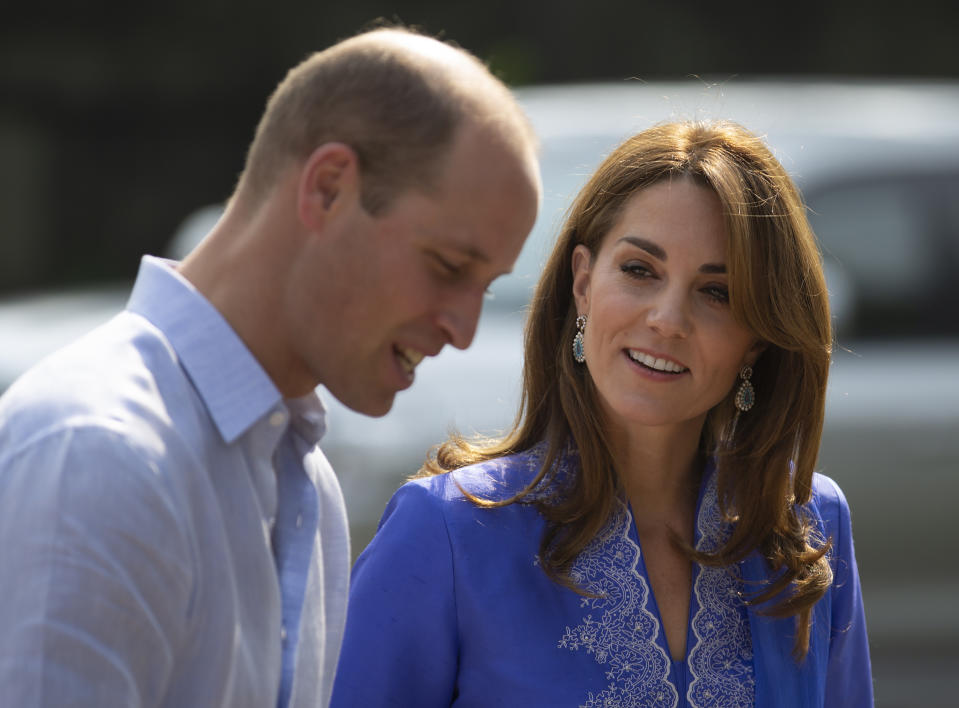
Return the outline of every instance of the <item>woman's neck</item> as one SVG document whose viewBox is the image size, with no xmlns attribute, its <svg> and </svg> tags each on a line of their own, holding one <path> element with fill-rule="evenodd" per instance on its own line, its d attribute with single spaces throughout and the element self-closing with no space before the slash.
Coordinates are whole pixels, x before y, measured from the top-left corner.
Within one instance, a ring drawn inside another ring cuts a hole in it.
<svg viewBox="0 0 959 708">
<path fill-rule="evenodd" d="M 700 452 L 701 421 L 682 425 L 657 428 L 613 428 L 610 441 L 615 466 L 626 494 L 637 517 L 648 519 L 660 518 L 664 521 L 689 514 L 695 505 L 703 465 Z"/>
</svg>

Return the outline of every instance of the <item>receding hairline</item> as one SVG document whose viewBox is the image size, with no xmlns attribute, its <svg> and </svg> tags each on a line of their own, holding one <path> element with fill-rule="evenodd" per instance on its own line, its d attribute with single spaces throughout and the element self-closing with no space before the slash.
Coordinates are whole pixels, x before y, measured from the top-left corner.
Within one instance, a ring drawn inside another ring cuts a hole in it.
<svg viewBox="0 0 959 708">
<path fill-rule="evenodd" d="M 403 27 L 388 27 L 371 30 L 354 36 L 323 51 L 388 51 L 396 57 L 408 60 L 424 73 L 437 79 L 450 93 L 457 110 L 456 125 L 443 154 L 434 165 L 433 174 L 435 181 L 434 188 L 440 189 L 439 179 L 449 161 L 458 138 L 467 132 L 485 133 L 488 137 L 499 143 L 519 160 L 526 160 L 537 151 L 539 143 L 535 130 L 510 90 L 477 56 L 456 45 Z"/>
<path fill-rule="evenodd" d="M 290 145 L 278 128 L 289 121 L 289 108 L 297 99 L 291 96 L 302 95 L 297 88 L 315 72 L 322 72 L 321 65 L 343 67 L 344 82 L 330 84 L 341 88 L 349 85 L 351 68 L 365 65 L 368 70 L 379 65 L 389 72 L 390 65 L 409 75 L 421 75 L 425 89 L 437 97 L 444 96 L 438 105 L 445 105 L 437 115 L 447 115 L 451 132 L 436 134 L 434 147 L 449 150 L 456 134 L 469 124 L 498 134 L 501 141 L 517 153 L 535 153 L 538 143 L 532 126 L 510 90 L 476 56 L 453 44 L 401 27 L 386 27 L 361 33 L 312 54 L 290 70 L 271 97 L 252 141 L 236 193 L 264 194 L 280 171 L 303 159 L 309 154 L 308 145 L 301 142 L 299 149 L 283 149 Z M 328 142 L 344 142 L 357 150 L 364 144 L 364 118 L 356 118 L 357 130 L 339 130 L 351 122 L 341 114 L 326 123 L 312 149 Z M 371 92 L 363 99 L 360 92 L 347 90 L 347 101 L 375 100 Z M 277 118 L 276 102 L 287 107 L 286 118 Z M 385 130 L 366 134 L 379 136 L 388 135 L 390 127 Z M 408 146 L 426 156 L 426 148 Z M 443 161 L 428 158 L 432 165 L 439 167 Z"/>
<path fill-rule="evenodd" d="M 460 108 L 459 121 L 461 125 L 471 121 L 476 125 L 491 124 L 518 131 L 521 143 L 534 146 L 538 143 L 535 132 L 507 86 L 475 55 L 454 44 L 404 28 L 389 27 L 376 29 L 353 36 L 329 48 L 323 52 L 362 51 L 366 48 L 386 50 L 415 64 L 418 69 L 438 79 L 453 95 Z"/>
<path fill-rule="evenodd" d="M 418 58 L 422 61 L 440 64 L 444 62 L 455 62 L 464 67 L 469 66 L 483 73 L 486 68 L 477 58 L 468 52 L 454 45 L 424 34 L 401 28 L 380 28 L 353 36 L 333 45 L 320 53 L 350 51 L 364 46 L 389 48 L 413 58 Z"/>
</svg>

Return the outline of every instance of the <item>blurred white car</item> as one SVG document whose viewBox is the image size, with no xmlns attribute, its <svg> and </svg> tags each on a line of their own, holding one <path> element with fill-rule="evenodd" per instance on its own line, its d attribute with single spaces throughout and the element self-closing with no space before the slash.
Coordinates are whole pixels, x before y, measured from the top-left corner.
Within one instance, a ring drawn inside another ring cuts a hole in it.
<svg viewBox="0 0 959 708">
<path fill-rule="evenodd" d="M 323 446 L 342 480 L 351 516 L 355 554 L 368 542 L 390 493 L 421 464 L 428 447 L 443 440 L 450 429 L 494 434 L 511 424 L 518 405 L 524 308 L 570 199 L 605 154 L 627 136 L 665 119 L 734 119 L 764 137 L 805 194 L 814 228 L 822 243 L 839 339 L 829 384 L 826 427 L 818 466 L 840 483 L 850 501 L 872 645 L 877 666 L 877 694 L 889 705 L 948 705 L 936 697 L 954 695 L 952 668 L 959 656 L 959 570 L 956 563 L 954 506 L 959 498 L 959 258 L 959 83 L 735 82 L 714 86 L 697 81 L 649 84 L 629 83 L 528 88 L 517 92 L 541 138 L 545 196 L 538 222 L 512 275 L 494 284 L 471 349 L 450 350 L 419 365 L 414 387 L 399 395 L 390 414 L 376 420 L 353 413 L 327 395 L 330 429 Z M 126 295 L 123 289 L 14 299 L 0 305 L 0 390 L 33 361 L 119 310 Z M 220 210 L 207 207 L 182 227 L 172 255 L 186 251 L 210 229 Z"/>
</svg>

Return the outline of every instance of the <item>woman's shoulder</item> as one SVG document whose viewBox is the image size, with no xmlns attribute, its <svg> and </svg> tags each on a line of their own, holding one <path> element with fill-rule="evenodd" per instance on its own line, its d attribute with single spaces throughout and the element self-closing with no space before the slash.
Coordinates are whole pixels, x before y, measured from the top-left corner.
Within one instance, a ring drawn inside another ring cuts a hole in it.
<svg viewBox="0 0 959 708">
<path fill-rule="evenodd" d="M 816 472 L 813 478 L 812 496 L 808 506 L 812 508 L 820 521 L 824 538 L 831 541 L 833 548 L 831 555 L 835 558 L 843 558 L 848 560 L 852 553 L 852 525 L 849 504 L 840 486 L 828 476 Z"/>
<path fill-rule="evenodd" d="M 848 503 L 840 486 L 830 477 L 820 473 L 814 473 L 812 483 L 812 492 L 810 503 L 826 521 L 836 521 L 842 516 L 848 516 Z"/>
<path fill-rule="evenodd" d="M 538 539 L 538 534 L 527 534 L 527 525 L 542 523 L 537 508 L 532 504 L 543 491 L 551 489 L 554 482 L 545 482 L 537 486 L 528 494 L 522 494 L 536 478 L 544 459 L 544 449 L 534 448 L 459 468 L 447 473 L 413 479 L 402 485 L 389 501 L 380 522 L 377 536 L 456 539 L 456 543 L 486 542 L 492 538 L 515 533 L 516 539 L 528 537 Z M 490 513 L 498 518 L 497 524 L 489 526 Z M 375 538 L 371 546 L 387 542 Z M 496 503 L 514 501 L 520 502 L 501 505 Z"/>
<path fill-rule="evenodd" d="M 547 447 L 544 442 L 529 449 L 465 466 L 446 473 L 412 480 L 403 486 L 413 486 L 440 500 L 453 501 L 476 497 L 487 501 L 499 502 L 515 497 L 529 488 L 541 470 L 547 455 Z M 557 461 L 555 473 L 532 489 L 529 494 L 523 497 L 523 501 L 535 501 L 537 497 L 548 494 L 554 485 L 571 473 L 575 465 L 575 453 L 566 449 Z"/>
</svg>

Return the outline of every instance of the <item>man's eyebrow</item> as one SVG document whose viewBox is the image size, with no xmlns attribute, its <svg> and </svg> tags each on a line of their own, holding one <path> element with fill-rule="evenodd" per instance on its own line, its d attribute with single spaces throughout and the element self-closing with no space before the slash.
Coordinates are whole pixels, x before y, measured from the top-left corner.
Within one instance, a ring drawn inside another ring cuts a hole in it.
<svg viewBox="0 0 959 708">
<path fill-rule="evenodd" d="M 662 261 L 667 261 L 667 255 L 664 249 L 653 241 L 640 237 L 627 235 L 619 239 L 620 242 L 627 242 L 645 251 L 654 257 Z M 727 273 L 726 265 L 722 263 L 706 263 L 700 266 L 699 271 L 705 274 L 723 274 Z"/>
<path fill-rule="evenodd" d="M 455 251 L 471 259 L 486 263 L 490 262 L 488 255 L 474 245 L 469 243 L 450 243 L 446 246 L 451 250 Z"/>
</svg>

